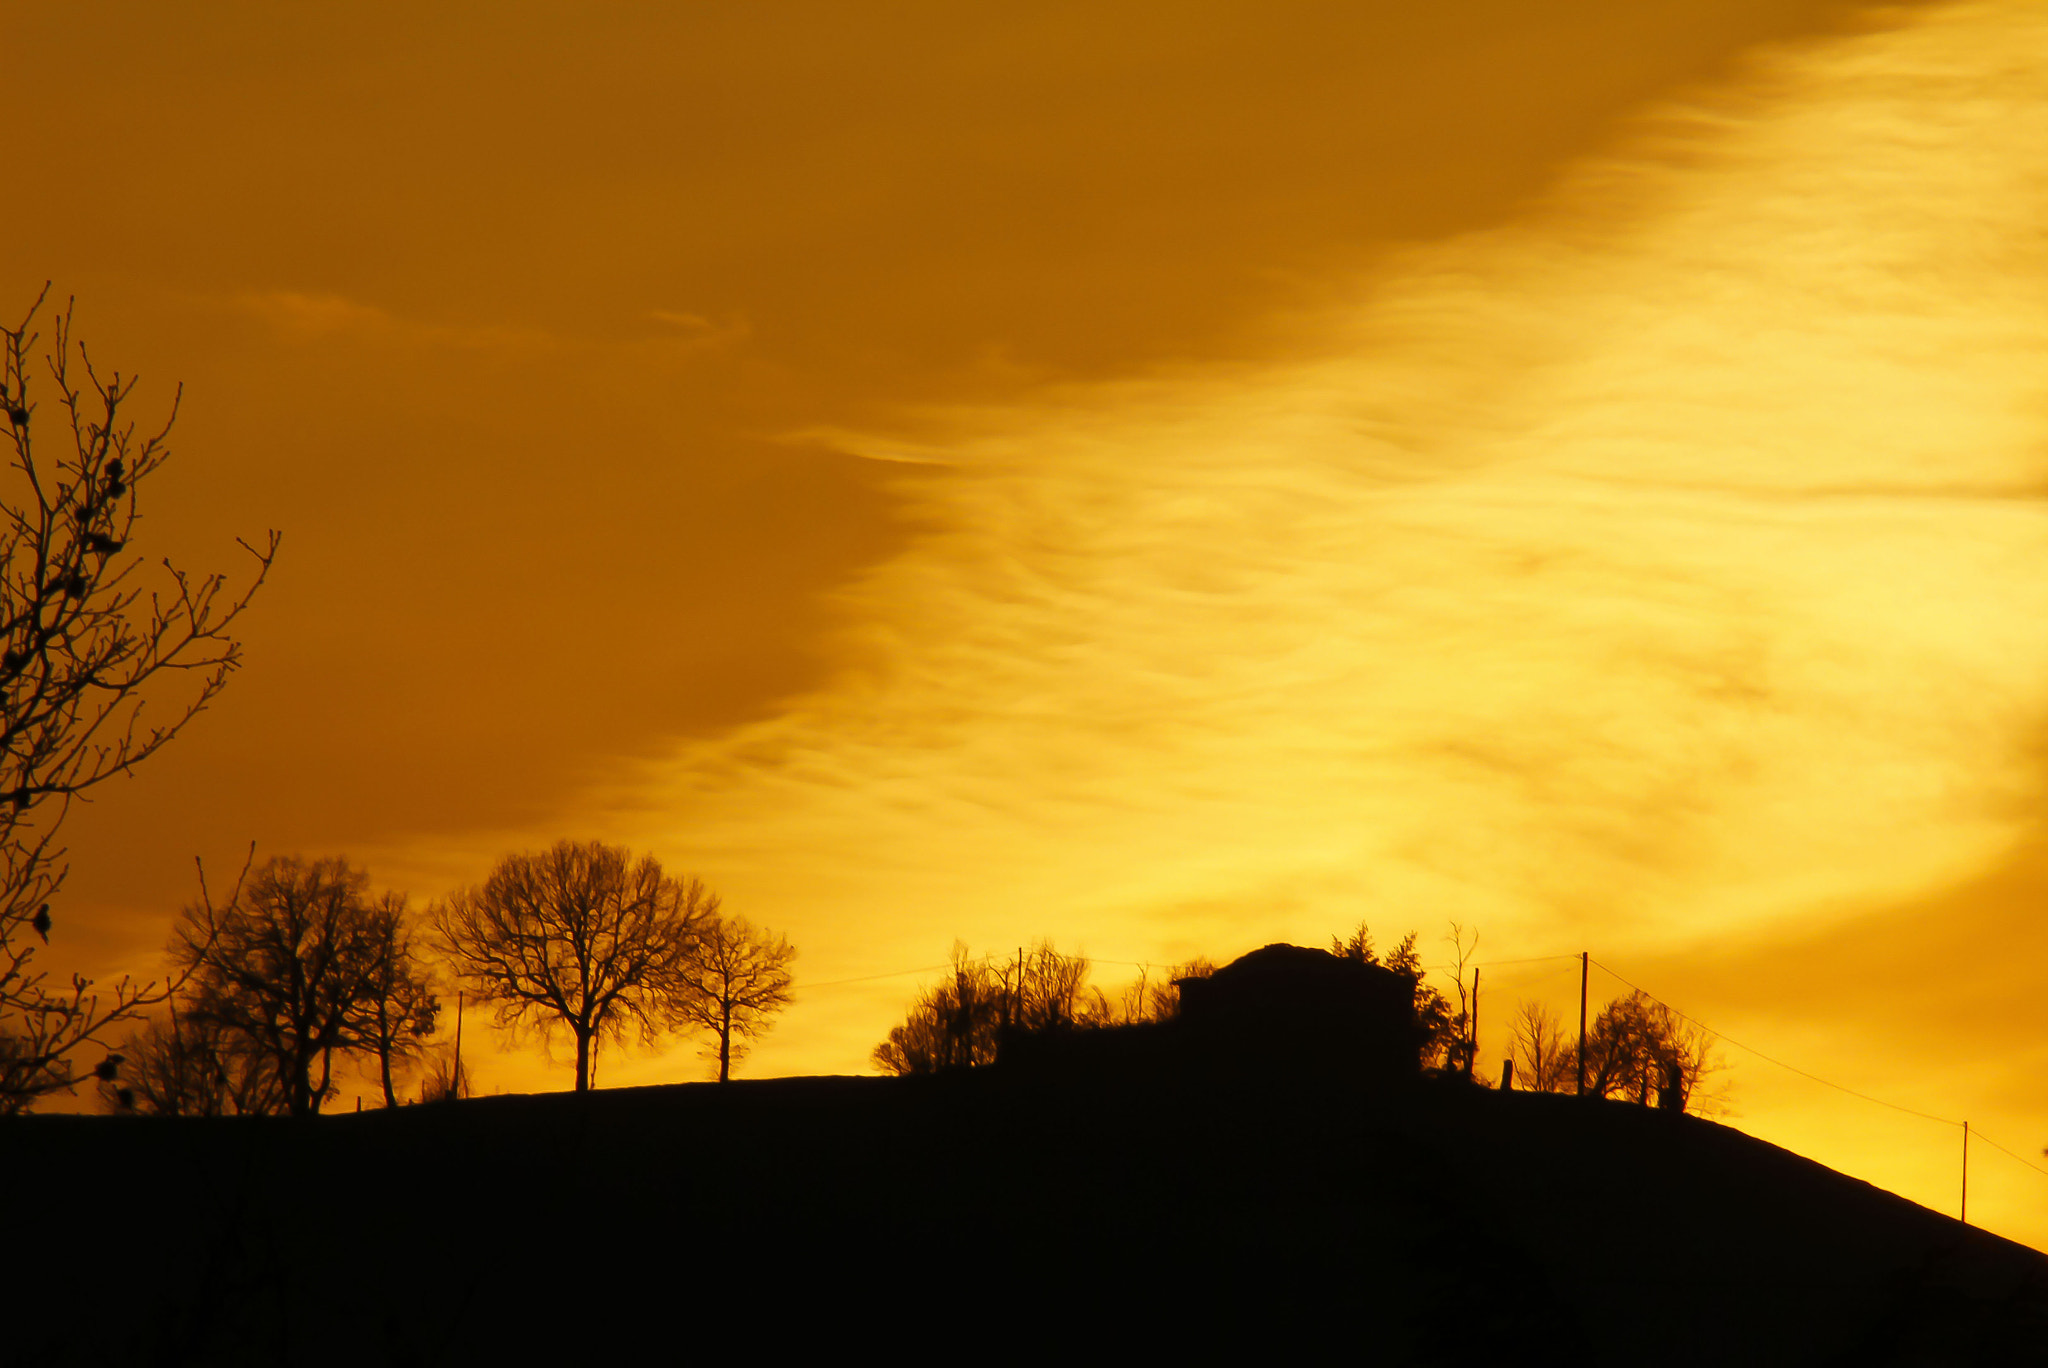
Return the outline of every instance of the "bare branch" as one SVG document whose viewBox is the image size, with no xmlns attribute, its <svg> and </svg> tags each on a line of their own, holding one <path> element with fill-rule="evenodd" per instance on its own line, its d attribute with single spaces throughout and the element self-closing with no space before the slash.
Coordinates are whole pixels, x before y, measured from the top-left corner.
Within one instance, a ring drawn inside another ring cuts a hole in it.
<svg viewBox="0 0 2048 1368">
<path fill-rule="evenodd" d="M 254 561 L 250 576 L 238 592 L 219 574 L 195 578 L 165 561 L 159 587 L 145 596 L 146 563 L 130 549 L 143 485 L 166 463 L 179 395 L 161 425 L 140 433 L 130 408 L 137 378 L 100 371 L 74 337 L 72 305 L 54 317 L 42 366 L 70 433 L 69 451 L 47 459 L 35 449 L 34 320 L 49 296 L 47 284 L 16 328 L 0 327 L 0 417 L 12 450 L 0 503 L 0 1114 L 25 1109 L 39 1097 L 76 1086 L 78 1059 L 112 1027 L 165 1002 L 176 986 L 116 984 L 103 996 L 86 980 L 55 988 L 33 962 L 54 924 L 51 908 L 68 872 L 58 836 L 74 799 L 118 774 L 128 773 L 167 744 L 220 693 L 242 656 L 230 631 L 266 579 L 281 541 L 274 531 L 260 547 L 239 541 Z"/>
</svg>

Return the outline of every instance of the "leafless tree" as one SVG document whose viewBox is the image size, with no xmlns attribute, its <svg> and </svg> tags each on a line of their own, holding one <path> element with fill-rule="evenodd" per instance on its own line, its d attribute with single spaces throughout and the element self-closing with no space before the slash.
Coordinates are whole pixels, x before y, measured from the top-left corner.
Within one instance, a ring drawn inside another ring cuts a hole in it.
<svg viewBox="0 0 2048 1368">
<path fill-rule="evenodd" d="M 1576 1085 L 1576 1040 L 1566 1041 L 1560 1021 L 1549 1008 L 1538 1002 L 1524 1002 L 1519 1007 L 1511 1032 L 1511 1055 L 1515 1062 L 1518 1085 L 1529 1090 L 1554 1093 L 1574 1091 Z"/>
<path fill-rule="evenodd" d="M 650 1043 L 675 1019 L 686 990 L 679 976 L 705 929 L 717 916 L 720 900 L 695 879 L 669 879 L 656 859 L 594 842 L 561 841 L 545 852 L 506 856 L 482 884 L 459 892 L 433 910 L 437 934 L 476 999 L 495 1005 L 499 1025 L 511 1029 L 534 1028 L 545 1037 L 565 1030 L 576 1043 L 576 1091 L 589 1091 L 595 1049 L 604 1040 L 622 1041 L 630 1029 Z"/>
<path fill-rule="evenodd" d="M 1468 989 L 1466 971 L 1479 939 L 1477 931 L 1469 933 L 1458 923 L 1451 921 L 1446 938 L 1452 947 L 1452 972 L 1458 1006 L 1451 1015 L 1447 1042 L 1442 1044 L 1441 1065 L 1446 1072 L 1459 1072 L 1468 1078 L 1472 1077 L 1477 1050 L 1473 997 L 1478 987 L 1476 970 Z"/>
<path fill-rule="evenodd" d="M 965 944 L 955 943 L 950 977 L 919 995 L 898 1027 L 872 1052 L 872 1062 L 887 1073 L 912 1074 L 993 1063 L 1005 1033 L 1033 1034 L 1128 1024 L 1148 1017 L 1131 1015 L 1131 1001 L 1119 1003 L 1088 987 L 1089 963 L 1084 957 L 1061 955 L 1048 940 L 1001 960 L 991 956 L 970 960 Z M 1178 990 L 1171 990 L 1170 1003 L 1177 1012 Z M 1203 961 L 1184 966 L 1192 977 Z"/>
<path fill-rule="evenodd" d="M 1090 966 L 1085 958 L 1062 955 L 1046 940 L 1027 951 L 1020 949 L 1013 960 L 991 962 L 989 966 L 997 991 L 997 1012 L 999 1029 L 1028 1033 L 1068 1029 L 1081 1023 L 1087 1001 L 1086 985 Z"/>
<path fill-rule="evenodd" d="M 313 1116 L 332 1091 L 336 1059 L 388 1060 L 393 1037 L 404 1033 L 421 1039 L 432 1030 L 435 1004 L 423 970 L 407 953 L 410 943 L 403 896 L 388 894 L 373 900 L 367 893 L 368 875 L 337 858 L 307 863 L 294 857 L 276 857 L 254 872 L 236 903 L 218 914 L 206 904 L 187 910 L 173 938 L 172 957 L 190 976 L 179 997 L 181 1014 L 221 1030 L 267 1060 L 284 1090 L 287 1111 L 294 1116 Z"/>
<path fill-rule="evenodd" d="M 1216 966 L 1206 958 L 1198 957 L 1156 972 L 1151 966 L 1143 966 L 1138 977 L 1114 998 L 1099 988 L 1089 990 L 1087 1003 L 1081 1013 L 1082 1024 L 1093 1026 L 1117 1026 L 1161 1022 L 1177 1018 L 1180 1010 L 1180 984 L 1188 979 L 1205 978 L 1214 973 Z"/>
<path fill-rule="evenodd" d="M 69 872 L 57 838 L 74 799 L 155 754 L 218 695 L 241 656 L 230 630 L 266 577 L 280 542 L 274 531 L 261 548 L 241 543 L 253 559 L 251 580 L 237 593 L 220 574 L 194 577 L 165 561 L 154 575 L 132 546 L 142 487 L 165 465 L 177 401 L 156 431 L 139 433 L 131 409 L 136 377 L 98 371 L 73 335 L 71 307 L 51 319 L 52 341 L 36 367 L 40 336 L 31 329 L 48 293 L 47 286 L 16 328 L 0 328 L 0 416 L 13 452 L 0 493 L 0 1115 L 24 1110 L 40 1097 L 73 1088 L 90 1048 L 105 1054 L 109 1029 L 167 1001 L 171 988 L 122 979 L 103 993 L 81 975 L 53 984 L 33 959 L 56 925 L 51 908 Z M 33 440 L 43 411 L 35 392 L 45 376 L 55 399 L 57 423 L 70 439 L 53 459 L 38 453 Z"/>
<path fill-rule="evenodd" d="M 1216 972 L 1217 966 L 1206 957 L 1197 956 L 1172 967 L 1163 973 L 1159 981 L 1148 986 L 1147 995 L 1146 1020 L 1161 1022 L 1178 1018 L 1181 1008 L 1181 984 L 1189 980 L 1208 978 Z"/>
<path fill-rule="evenodd" d="M 1605 1004 L 1587 1034 L 1587 1092 L 1593 1096 L 1632 1098 L 1645 1106 L 1675 1080 L 1678 1089 L 1671 1102 L 1678 1107 L 1696 1109 L 1712 1101 L 1701 1088 L 1706 1078 L 1720 1068 L 1711 1034 L 1638 990 Z"/>
<path fill-rule="evenodd" d="M 101 1099 L 111 1110 L 158 1116 L 280 1115 L 286 1108 L 285 1092 L 271 1060 L 234 1033 L 215 1022 L 172 1011 L 162 1019 L 152 1021 L 123 1040 L 118 1051 L 123 1058 L 118 1079 L 104 1079 L 99 1085 Z"/>
<path fill-rule="evenodd" d="M 377 924 L 385 939 L 368 983 L 369 1005 L 364 1025 L 370 1051 L 375 1054 L 385 1107 L 398 1106 L 394 1075 L 403 1073 L 424 1058 L 428 1039 L 436 1028 L 441 1007 L 432 971 L 424 960 L 402 897 L 386 895 Z"/>
<path fill-rule="evenodd" d="M 700 1028 L 711 1032 L 721 1082 L 729 1082 L 732 1062 L 745 1053 L 750 1040 L 768 1030 L 773 1016 L 789 1004 L 792 979 L 787 966 L 796 953 L 783 936 L 772 936 L 743 920 L 712 917 L 702 923 L 694 953 L 683 958 L 677 971 L 682 992 L 676 995 L 673 1022 L 680 1029 Z"/>
<path fill-rule="evenodd" d="M 871 1060 L 883 1071 L 900 1075 L 921 1074 L 988 1064 L 995 1060 L 1000 1034 L 1002 991 L 986 960 L 969 959 L 966 945 L 955 942 L 950 976 L 919 995 L 904 1019 L 874 1051 Z"/>
<path fill-rule="evenodd" d="M 421 1102 L 428 1103 L 455 1100 L 473 1095 L 468 1067 L 449 1046 L 431 1048 L 424 1057 L 424 1075 L 421 1091 Z"/>
</svg>

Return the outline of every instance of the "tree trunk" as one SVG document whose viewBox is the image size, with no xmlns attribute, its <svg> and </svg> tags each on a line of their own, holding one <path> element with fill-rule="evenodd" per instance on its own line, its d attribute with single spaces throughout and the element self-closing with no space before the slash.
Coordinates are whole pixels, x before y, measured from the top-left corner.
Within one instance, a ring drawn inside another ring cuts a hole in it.
<svg viewBox="0 0 2048 1368">
<path fill-rule="evenodd" d="M 392 1042 L 392 1030 L 388 1017 L 388 993 L 378 1001 L 378 1050 L 380 1061 L 381 1080 L 386 1108 L 394 1108 L 398 1105 L 394 1090 L 391 1066 Z"/>
<path fill-rule="evenodd" d="M 730 1070 L 730 1041 L 732 1029 L 731 1006 L 729 1002 L 722 1004 L 722 1019 L 720 1031 L 720 1068 L 719 1083 L 729 1082 Z"/>
<path fill-rule="evenodd" d="M 323 1049 L 322 1054 L 323 1075 L 318 1088 L 311 1097 L 309 1115 L 317 1115 L 328 1093 L 331 1083 L 333 1049 L 331 1045 Z"/>
<path fill-rule="evenodd" d="M 311 1075 L 312 1057 L 301 1049 L 293 1049 L 290 1056 L 288 1076 L 284 1079 L 289 1114 L 295 1118 L 304 1118 L 313 1115 L 313 1089 Z"/>
<path fill-rule="evenodd" d="M 572 1023 L 576 1036 L 577 1050 L 575 1091 L 580 1094 L 590 1091 L 589 1079 L 590 1073 L 591 1034 L 587 1029 Z"/>
</svg>

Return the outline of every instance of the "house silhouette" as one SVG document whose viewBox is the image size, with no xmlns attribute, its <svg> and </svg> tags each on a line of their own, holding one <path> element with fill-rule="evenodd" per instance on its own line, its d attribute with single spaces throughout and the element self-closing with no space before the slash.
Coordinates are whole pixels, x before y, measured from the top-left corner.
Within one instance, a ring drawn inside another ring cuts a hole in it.
<svg viewBox="0 0 2048 1368">
<path fill-rule="evenodd" d="M 1326 951 L 1276 942 L 1246 954 L 1207 977 L 1180 981 L 1181 1011 L 1178 1025 L 1190 1052 L 1226 1068 L 1354 1073 L 1370 1080 L 1391 1081 L 1418 1075 L 1420 1041 L 1414 1015 L 1416 980 L 1377 964 L 1341 957 Z"/>
<path fill-rule="evenodd" d="M 1099 1029 L 1066 1029 L 1005 1036 L 997 1061 L 1009 1074 L 1058 1073 L 1101 1075 L 1180 1074 L 1235 1076 L 1345 1075 L 1367 1083 L 1393 1083 L 1418 1076 L 1420 1036 L 1414 1017 L 1415 980 L 1385 967 L 1289 944 L 1272 944 L 1249 953 L 1205 977 L 1179 979 L 1180 1013 L 1168 1021 Z"/>
</svg>

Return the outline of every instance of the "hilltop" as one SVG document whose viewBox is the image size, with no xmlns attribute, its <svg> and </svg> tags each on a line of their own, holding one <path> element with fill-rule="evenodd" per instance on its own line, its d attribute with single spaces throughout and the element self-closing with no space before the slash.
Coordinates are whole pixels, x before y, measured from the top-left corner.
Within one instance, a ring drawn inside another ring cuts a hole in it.
<svg viewBox="0 0 2048 1368">
<path fill-rule="evenodd" d="M 1249 1342 L 1286 1353 L 1341 1344 L 1386 1362 L 1914 1363 L 2036 1361 L 2048 1334 L 2048 1258 L 1709 1121 L 1634 1107 L 1425 1081 L 1371 1089 L 1314 1078 L 1139 1081 L 1007 1072 L 1002 1067 L 928 1079 L 814 1078 L 495 1098 L 297 1122 L 28 1116 L 0 1126 L 0 1153 L 14 1179 L 8 1228 L 33 1234 L 9 1341 L 55 1362 L 376 1363 L 687 1361 L 858 1347 L 989 1359 L 1139 1356 Z"/>
</svg>

